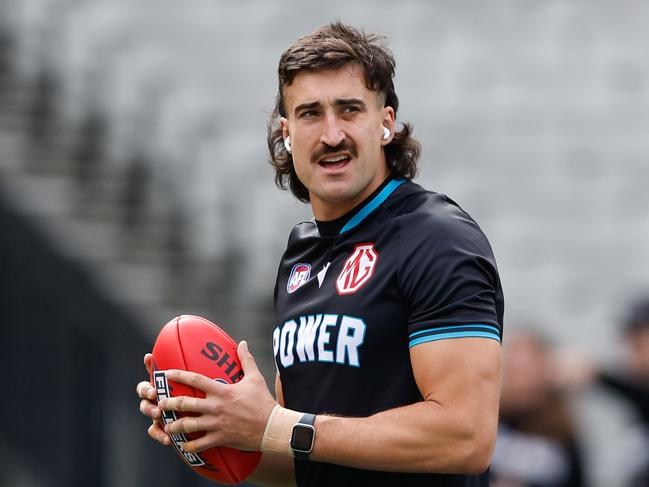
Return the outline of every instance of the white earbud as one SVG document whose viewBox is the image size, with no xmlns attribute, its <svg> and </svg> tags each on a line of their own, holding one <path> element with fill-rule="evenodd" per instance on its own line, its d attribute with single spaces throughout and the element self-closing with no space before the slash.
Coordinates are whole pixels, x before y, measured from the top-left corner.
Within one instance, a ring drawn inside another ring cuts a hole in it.
<svg viewBox="0 0 649 487">
<path fill-rule="evenodd" d="M 284 140 L 284 145 L 288 153 L 290 154 L 292 151 L 291 145 L 290 136 L 287 136 Z"/>
<path fill-rule="evenodd" d="M 387 127 L 383 127 L 383 140 L 388 140 L 391 135 L 391 131 Z"/>
</svg>

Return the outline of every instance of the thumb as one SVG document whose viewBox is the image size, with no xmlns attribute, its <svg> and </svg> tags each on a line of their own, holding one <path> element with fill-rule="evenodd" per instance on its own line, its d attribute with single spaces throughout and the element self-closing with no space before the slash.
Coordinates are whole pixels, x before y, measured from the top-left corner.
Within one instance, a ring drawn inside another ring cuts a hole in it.
<svg viewBox="0 0 649 487">
<path fill-rule="evenodd" d="M 254 358 L 250 352 L 248 348 L 248 343 L 244 340 L 239 343 L 237 353 L 240 361 L 244 376 L 250 374 L 259 373 L 259 371 Z"/>
<path fill-rule="evenodd" d="M 143 361 L 149 376 L 152 376 L 153 364 L 153 356 L 151 353 L 147 353 L 144 355 L 144 359 Z"/>
</svg>

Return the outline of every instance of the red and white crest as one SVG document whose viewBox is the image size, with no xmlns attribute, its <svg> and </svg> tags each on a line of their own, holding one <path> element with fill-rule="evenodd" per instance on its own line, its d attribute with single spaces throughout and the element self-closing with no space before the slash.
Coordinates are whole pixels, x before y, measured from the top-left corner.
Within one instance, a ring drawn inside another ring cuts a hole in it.
<svg viewBox="0 0 649 487">
<path fill-rule="evenodd" d="M 373 247 L 373 243 L 365 243 L 356 246 L 353 253 L 347 260 L 344 265 L 343 269 L 337 279 L 336 284 L 337 291 L 339 295 L 354 293 L 360 289 L 369 279 L 373 274 L 378 258 L 378 254 Z"/>
<path fill-rule="evenodd" d="M 311 264 L 299 263 L 294 265 L 291 271 L 287 284 L 287 291 L 289 294 L 294 292 L 300 287 L 307 282 L 310 276 Z"/>
</svg>

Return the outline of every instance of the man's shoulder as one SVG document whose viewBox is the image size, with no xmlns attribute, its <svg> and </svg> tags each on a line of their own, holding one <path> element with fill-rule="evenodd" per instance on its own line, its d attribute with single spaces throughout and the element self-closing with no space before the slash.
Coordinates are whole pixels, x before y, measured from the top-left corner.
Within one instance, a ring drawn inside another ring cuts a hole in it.
<svg viewBox="0 0 649 487">
<path fill-rule="evenodd" d="M 445 194 L 428 190 L 413 182 L 407 182 L 399 188 L 385 206 L 385 211 L 392 221 L 410 234 L 422 232 L 428 235 L 452 235 L 456 233 L 476 232 L 482 233 L 474 219 L 452 199 Z"/>
</svg>

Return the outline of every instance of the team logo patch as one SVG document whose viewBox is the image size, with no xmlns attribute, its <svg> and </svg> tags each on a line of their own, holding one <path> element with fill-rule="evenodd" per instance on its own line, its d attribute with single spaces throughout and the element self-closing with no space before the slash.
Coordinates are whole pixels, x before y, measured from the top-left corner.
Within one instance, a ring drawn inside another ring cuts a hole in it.
<svg viewBox="0 0 649 487">
<path fill-rule="evenodd" d="M 337 279 L 336 284 L 337 291 L 339 295 L 351 294 L 357 291 L 369 280 L 373 273 L 378 259 L 378 254 L 373 247 L 373 243 L 365 243 L 356 246 L 353 253 L 347 260 L 344 265 L 343 269 Z"/>
<path fill-rule="evenodd" d="M 303 285 L 307 282 L 310 276 L 311 268 L 311 264 L 299 263 L 294 265 L 291 271 L 287 284 L 287 291 L 289 294 L 294 292 Z"/>
</svg>

